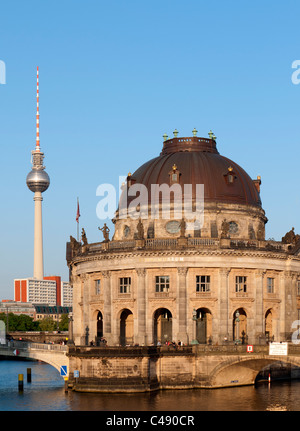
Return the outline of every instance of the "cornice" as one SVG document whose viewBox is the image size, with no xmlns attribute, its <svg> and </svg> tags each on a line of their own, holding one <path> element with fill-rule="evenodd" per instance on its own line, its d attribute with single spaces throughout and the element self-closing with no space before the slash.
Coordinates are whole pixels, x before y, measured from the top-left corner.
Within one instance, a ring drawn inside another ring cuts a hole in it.
<svg viewBox="0 0 300 431">
<path fill-rule="evenodd" d="M 218 249 L 220 250 L 204 248 L 200 250 L 191 249 L 177 250 L 179 249 L 155 250 L 136 250 L 125 252 L 124 251 L 116 252 L 96 253 L 92 255 L 83 255 L 74 257 L 70 264 L 71 265 L 77 265 L 81 263 L 99 261 L 110 261 L 124 259 L 131 259 L 137 257 L 158 257 L 156 258 L 172 256 L 170 257 L 207 256 L 236 257 L 246 257 L 271 259 L 295 261 L 300 262 L 300 256 L 292 256 L 285 253 L 275 252 L 260 250 L 246 250 L 224 249 Z"/>
</svg>

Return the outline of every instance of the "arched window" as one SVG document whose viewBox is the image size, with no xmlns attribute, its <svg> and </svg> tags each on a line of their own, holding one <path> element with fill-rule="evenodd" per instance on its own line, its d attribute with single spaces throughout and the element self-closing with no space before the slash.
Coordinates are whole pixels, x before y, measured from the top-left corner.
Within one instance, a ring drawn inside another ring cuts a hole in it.
<svg viewBox="0 0 300 431">
<path fill-rule="evenodd" d="M 124 309 L 121 314 L 120 317 L 120 345 L 123 346 L 129 345 L 133 345 L 134 340 L 133 321 L 133 316 L 132 312 L 128 309 Z"/>
<path fill-rule="evenodd" d="M 212 316 L 210 311 L 206 308 L 200 308 L 196 310 L 196 317 L 195 326 L 196 324 L 195 333 L 196 339 L 199 344 L 203 344 L 210 343 L 212 340 Z"/>
<path fill-rule="evenodd" d="M 233 314 L 233 339 L 236 344 L 242 344 L 247 343 L 247 315 L 244 309 L 242 308 L 238 308 Z"/>
<path fill-rule="evenodd" d="M 172 336 L 172 314 L 168 309 L 164 308 L 158 308 L 154 314 L 153 340 L 155 345 L 160 344 L 165 344 L 173 341 Z"/>
</svg>

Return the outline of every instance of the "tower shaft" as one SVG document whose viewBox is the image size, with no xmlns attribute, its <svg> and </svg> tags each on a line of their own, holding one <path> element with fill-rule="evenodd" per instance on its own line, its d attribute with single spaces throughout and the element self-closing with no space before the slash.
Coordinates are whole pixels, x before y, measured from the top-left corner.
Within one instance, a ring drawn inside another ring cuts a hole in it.
<svg viewBox="0 0 300 431">
<path fill-rule="evenodd" d="M 34 265 L 33 276 L 37 279 L 42 280 L 44 276 L 43 259 L 43 243 L 42 220 L 42 200 L 43 200 L 41 192 L 35 192 L 34 197 L 34 210 L 35 214 L 34 221 Z"/>
</svg>

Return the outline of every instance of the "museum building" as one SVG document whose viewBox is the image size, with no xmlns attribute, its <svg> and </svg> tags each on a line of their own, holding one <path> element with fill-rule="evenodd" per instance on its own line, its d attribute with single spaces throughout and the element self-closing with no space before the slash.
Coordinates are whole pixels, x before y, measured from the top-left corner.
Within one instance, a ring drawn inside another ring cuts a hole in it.
<svg viewBox="0 0 300 431">
<path fill-rule="evenodd" d="M 67 261 L 70 271 L 70 281 L 73 287 L 73 324 L 71 337 L 76 345 L 101 345 L 104 339 L 109 346 L 159 345 L 174 341 L 186 344 L 205 343 L 218 344 L 233 343 L 263 344 L 269 341 L 290 341 L 298 315 L 300 295 L 300 273 L 299 238 L 292 229 L 279 241 L 265 240 L 265 226 L 267 220 L 260 196 L 261 178 L 252 179 L 237 163 L 219 154 L 214 134 L 209 133 L 209 138 L 198 137 L 195 128 L 191 137 L 179 137 L 176 129 L 172 139 L 165 136 L 161 153 L 128 175 L 113 222 L 114 232 L 111 238 L 106 224 L 102 227 L 103 241 L 89 244 L 83 228 L 80 243 L 71 236 L 67 246 Z"/>
</svg>

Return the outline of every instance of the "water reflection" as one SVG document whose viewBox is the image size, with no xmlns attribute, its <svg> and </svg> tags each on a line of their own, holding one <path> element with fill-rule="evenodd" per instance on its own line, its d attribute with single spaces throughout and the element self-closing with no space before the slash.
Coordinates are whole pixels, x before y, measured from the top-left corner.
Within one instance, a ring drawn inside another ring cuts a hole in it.
<svg viewBox="0 0 300 431">
<path fill-rule="evenodd" d="M 37 362 L 21 361 L 6 361 L 0 360 L 0 411 L 7 411 L 104 411 L 108 412 L 127 411 L 164 411 L 175 412 L 179 410 L 188 412 L 195 411 L 293 411 L 300 410 L 300 381 L 287 381 L 267 383 L 261 383 L 254 386 L 221 389 L 203 390 L 160 391 L 155 393 L 135 394 L 95 394 L 70 392 L 65 392 L 63 379 L 55 369 L 47 364 Z M 19 372 L 24 374 L 24 392 L 19 394 L 17 381 Z M 26 372 L 28 366 L 32 369 L 32 383 L 26 383 Z"/>
</svg>

